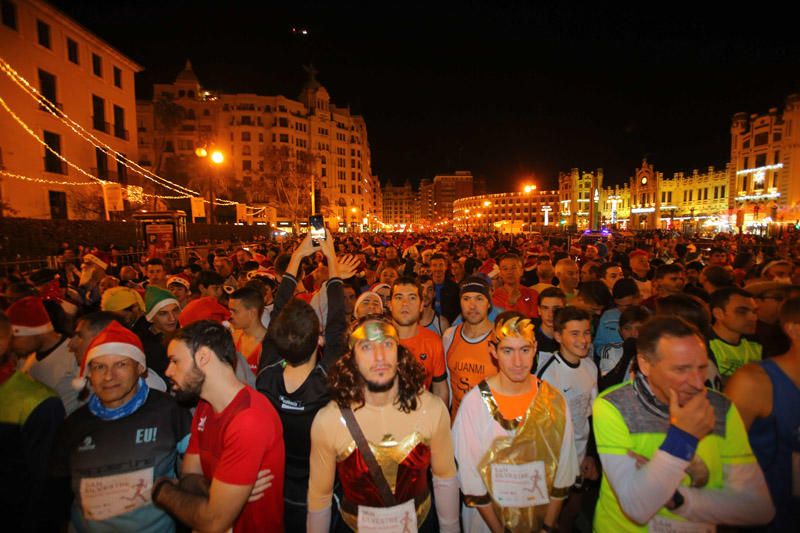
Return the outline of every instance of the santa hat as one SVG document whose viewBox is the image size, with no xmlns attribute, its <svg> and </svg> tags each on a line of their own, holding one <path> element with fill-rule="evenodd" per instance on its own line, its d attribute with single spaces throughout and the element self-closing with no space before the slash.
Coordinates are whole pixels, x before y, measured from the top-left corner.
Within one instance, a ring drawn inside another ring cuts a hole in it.
<svg viewBox="0 0 800 533">
<path fill-rule="evenodd" d="M 180 274 L 169 277 L 167 281 L 167 287 L 173 284 L 179 284 L 186 288 L 187 290 L 191 290 L 191 280 L 184 274 Z"/>
<path fill-rule="evenodd" d="M 141 341 L 134 333 L 120 324 L 116 321 L 112 321 L 96 336 L 92 340 L 88 345 L 79 369 L 79 375 L 72 380 L 72 387 L 76 390 L 82 390 L 86 385 L 86 369 L 89 362 L 95 358 L 107 355 L 111 355 L 127 357 L 146 367 L 146 358 Z"/>
<path fill-rule="evenodd" d="M 147 322 L 152 322 L 157 313 L 166 306 L 173 304 L 180 306 L 178 301 L 171 292 L 156 286 L 148 286 L 145 293 L 146 315 Z"/>
<path fill-rule="evenodd" d="M 108 266 L 108 260 L 105 254 L 101 252 L 97 252 L 93 253 L 86 253 L 83 257 L 84 262 L 88 261 L 94 264 L 100 268 L 106 270 Z"/>
<path fill-rule="evenodd" d="M 44 306 L 42 297 L 37 296 L 29 296 L 20 299 L 10 306 L 6 313 L 9 320 L 12 326 L 12 335 L 19 337 L 34 336 L 54 331 L 54 329 L 49 316 Z"/>
<path fill-rule="evenodd" d="M 202 320 L 213 320 L 225 324 L 230 318 L 230 311 L 219 303 L 214 297 L 206 296 L 194 300 L 188 303 L 181 312 L 178 318 L 179 324 L 184 328 L 193 323 Z"/>
</svg>

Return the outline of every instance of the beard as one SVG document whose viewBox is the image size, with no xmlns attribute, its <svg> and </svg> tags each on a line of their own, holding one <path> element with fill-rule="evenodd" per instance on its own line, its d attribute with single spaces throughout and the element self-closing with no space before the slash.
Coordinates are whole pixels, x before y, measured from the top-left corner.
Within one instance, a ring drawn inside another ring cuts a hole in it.
<svg viewBox="0 0 800 533">
<path fill-rule="evenodd" d="M 195 363 L 194 366 L 187 375 L 184 384 L 180 385 L 176 383 L 175 398 L 178 403 L 185 406 L 197 404 L 200 398 L 200 395 L 206 376 Z"/>
<path fill-rule="evenodd" d="M 388 392 L 394 385 L 397 379 L 396 375 L 385 383 L 379 383 L 372 381 L 364 380 L 368 391 L 374 393 L 379 393 Z"/>
</svg>

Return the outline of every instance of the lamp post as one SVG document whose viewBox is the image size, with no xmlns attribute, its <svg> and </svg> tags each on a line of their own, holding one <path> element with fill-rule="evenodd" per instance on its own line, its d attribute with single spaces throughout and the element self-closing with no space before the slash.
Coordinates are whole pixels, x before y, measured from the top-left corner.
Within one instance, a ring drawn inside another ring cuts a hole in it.
<svg viewBox="0 0 800 533">
<path fill-rule="evenodd" d="M 528 231 L 531 231 L 532 221 L 532 194 L 537 188 L 537 186 L 533 184 L 529 184 L 524 186 L 524 192 L 528 197 Z"/>
<path fill-rule="evenodd" d="M 486 217 L 486 231 L 489 232 L 490 230 L 490 212 L 489 214 L 487 210 Z M 492 203 L 491 201 L 487 200 L 486 199 L 483 203 L 483 207 L 488 210 L 489 207 L 491 207 Z"/>
<path fill-rule="evenodd" d="M 225 161 L 224 153 L 219 150 L 213 150 L 209 153 L 206 147 L 198 147 L 195 152 L 197 157 L 203 159 L 208 157 L 213 164 L 213 170 L 208 173 L 208 196 L 209 210 L 207 220 L 209 224 L 213 224 L 215 221 L 215 207 L 214 174 L 218 173 L 220 165 Z"/>
</svg>

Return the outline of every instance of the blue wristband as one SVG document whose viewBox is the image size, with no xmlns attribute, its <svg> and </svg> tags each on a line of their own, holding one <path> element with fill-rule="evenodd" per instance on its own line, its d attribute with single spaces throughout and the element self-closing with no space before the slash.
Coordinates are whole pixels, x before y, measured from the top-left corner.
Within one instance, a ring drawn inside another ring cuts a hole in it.
<svg viewBox="0 0 800 533">
<path fill-rule="evenodd" d="M 666 438 L 660 447 L 660 449 L 678 458 L 689 461 L 693 458 L 698 444 L 698 439 L 692 435 L 680 429 L 673 425 L 670 425 Z"/>
</svg>

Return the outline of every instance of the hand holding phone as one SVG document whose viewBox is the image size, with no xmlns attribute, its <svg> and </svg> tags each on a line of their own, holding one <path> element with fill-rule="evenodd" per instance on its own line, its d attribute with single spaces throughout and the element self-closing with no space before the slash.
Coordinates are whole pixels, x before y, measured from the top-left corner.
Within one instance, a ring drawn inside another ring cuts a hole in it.
<svg viewBox="0 0 800 533">
<path fill-rule="evenodd" d="M 309 217 L 309 226 L 312 239 L 312 244 L 315 246 L 319 246 L 320 242 L 326 240 L 326 233 L 323 215 L 313 215 Z"/>
</svg>

